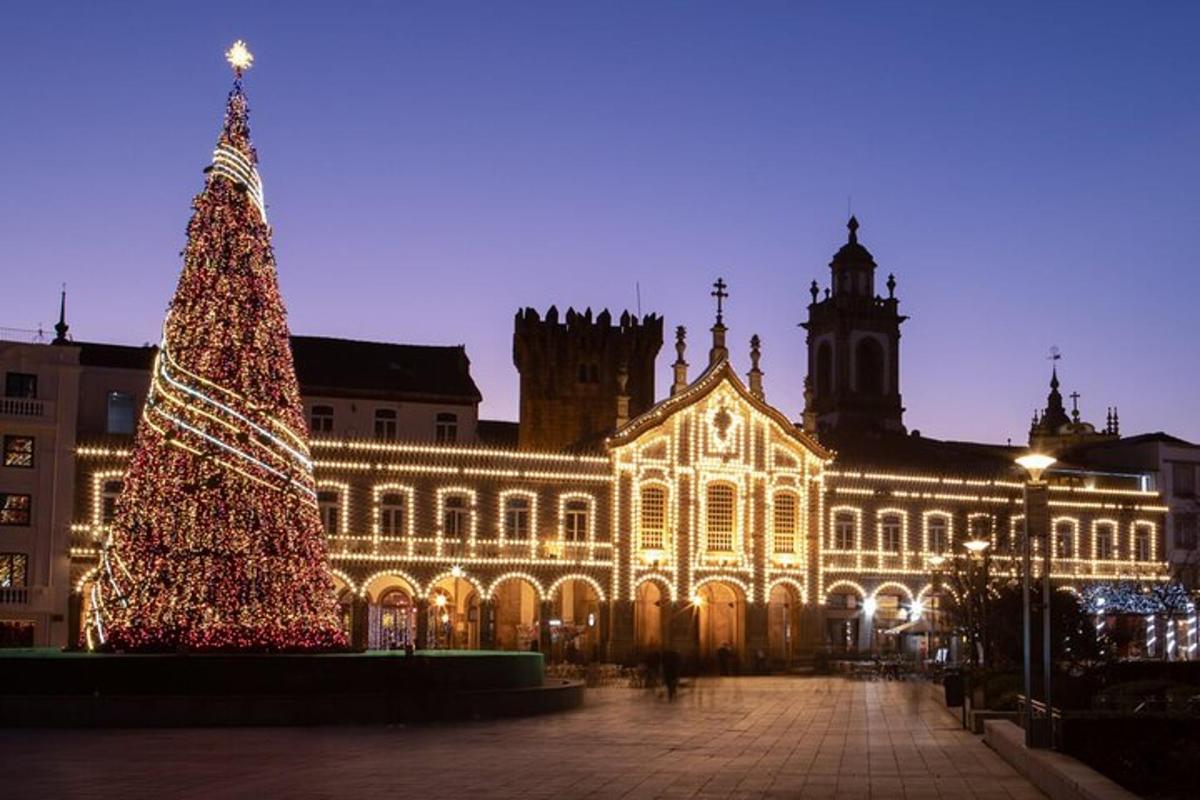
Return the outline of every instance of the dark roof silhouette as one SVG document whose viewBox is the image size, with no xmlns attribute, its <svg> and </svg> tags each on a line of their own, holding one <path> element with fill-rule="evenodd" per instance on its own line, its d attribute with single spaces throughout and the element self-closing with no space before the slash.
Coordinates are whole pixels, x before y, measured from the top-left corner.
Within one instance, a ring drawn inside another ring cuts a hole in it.
<svg viewBox="0 0 1200 800">
<path fill-rule="evenodd" d="M 463 346 L 427 346 L 371 342 L 323 337 L 293 336 L 291 340 L 297 376 L 303 392 L 312 395 L 378 397 L 403 397 L 416 400 L 478 403 L 482 395 L 469 372 L 470 363 Z M 74 342 L 80 349 L 80 364 L 86 366 L 150 371 L 157 351 L 156 346 L 131 346 L 101 343 Z"/>
<path fill-rule="evenodd" d="M 508 449 L 516 449 L 519 441 L 519 423 L 512 421 L 479 419 L 477 423 L 477 434 L 480 444 Z"/>
</svg>

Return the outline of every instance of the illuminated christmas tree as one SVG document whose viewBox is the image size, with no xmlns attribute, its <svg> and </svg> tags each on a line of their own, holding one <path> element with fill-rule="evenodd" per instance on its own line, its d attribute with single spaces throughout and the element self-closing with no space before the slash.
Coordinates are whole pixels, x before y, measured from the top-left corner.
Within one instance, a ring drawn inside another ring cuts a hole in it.
<svg viewBox="0 0 1200 800">
<path fill-rule="evenodd" d="M 195 200 L 181 276 L 164 324 L 162 341 L 121 496 L 101 554 L 86 634 L 89 646 L 118 650 L 321 650 L 345 646 L 328 566 L 304 418 L 290 347 L 288 326 L 278 285 L 255 150 L 251 144 L 242 76 L 253 58 L 240 40 L 227 54 L 236 76 L 205 188 Z"/>
</svg>

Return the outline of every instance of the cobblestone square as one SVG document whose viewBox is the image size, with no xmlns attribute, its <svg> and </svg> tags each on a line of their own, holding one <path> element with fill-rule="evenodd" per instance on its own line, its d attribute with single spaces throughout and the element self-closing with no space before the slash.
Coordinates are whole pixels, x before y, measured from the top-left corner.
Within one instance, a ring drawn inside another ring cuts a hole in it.
<svg viewBox="0 0 1200 800">
<path fill-rule="evenodd" d="M 854 682 L 839 678 L 706 678 L 687 688 L 673 704 L 640 689 L 591 689 L 584 709 L 556 716 L 458 724 L 376 728 L 149 730 L 0 730 L 0 749 L 8 796 L 72 798 L 132 797 L 209 798 L 483 797 L 494 798 L 1037 798 L 1043 796 L 977 738 L 961 730 L 952 717 L 928 699 L 926 684 L 905 682 Z"/>
</svg>

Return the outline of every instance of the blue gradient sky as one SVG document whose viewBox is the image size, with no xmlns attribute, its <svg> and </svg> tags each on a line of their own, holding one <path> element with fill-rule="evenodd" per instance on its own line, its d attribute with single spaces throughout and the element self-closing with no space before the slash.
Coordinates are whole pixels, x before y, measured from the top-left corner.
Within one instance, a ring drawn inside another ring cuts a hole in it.
<svg viewBox="0 0 1200 800">
<path fill-rule="evenodd" d="M 829 257 L 843 241 L 848 196 L 882 272 L 895 271 L 904 314 L 902 382 L 908 425 L 934 436 L 1023 441 L 1033 407 L 1045 401 L 1049 346 L 1061 346 L 1064 389 L 1081 391 L 1085 417 L 1102 424 L 1105 405 L 1119 404 L 1125 433 L 1162 429 L 1198 440 L 1196 342 L 1200 81 L 1194 57 L 1200 4 L 977 3 L 434 3 L 418 4 L 84 3 L 8 4 L 0 35 L 7 62 L 0 141 L 7 163 L 0 198 L 0 259 L 5 275 L 0 326 L 24 328 L 53 323 L 58 282 L 68 281 L 71 330 L 77 338 L 135 343 L 154 340 L 178 274 L 190 199 L 201 187 L 231 77 L 220 54 L 236 37 L 246 38 L 259 59 L 247 82 L 281 276 L 294 332 L 410 342 L 467 344 L 489 417 L 516 418 L 517 379 L 511 363 L 511 317 L 521 305 L 633 308 L 638 281 L 644 306 L 692 329 L 691 362 L 701 364 L 711 317 L 709 283 L 720 273 L 732 286 L 727 318 L 737 364 L 747 367 L 745 339 L 762 335 L 768 399 L 798 417 L 805 366 L 802 320 L 811 278 L 827 282 Z M 669 386 L 669 343 L 660 359 L 660 394 Z"/>
</svg>

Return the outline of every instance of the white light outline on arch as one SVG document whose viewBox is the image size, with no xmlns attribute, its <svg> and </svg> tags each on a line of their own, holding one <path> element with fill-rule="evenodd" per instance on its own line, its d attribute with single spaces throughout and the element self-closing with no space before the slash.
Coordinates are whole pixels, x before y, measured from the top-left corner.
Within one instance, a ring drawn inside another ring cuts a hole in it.
<svg viewBox="0 0 1200 800">
<path fill-rule="evenodd" d="M 534 589 L 540 602 L 546 602 L 546 593 L 542 585 L 538 579 L 527 573 L 516 571 L 512 571 L 503 574 L 494 579 L 488 588 L 485 596 L 488 601 L 494 600 L 496 590 L 501 584 L 510 580 L 519 579 L 529 583 Z"/>
<path fill-rule="evenodd" d="M 600 602 L 607 602 L 606 594 L 598 580 L 591 576 L 580 573 L 572 573 L 560 577 L 551 584 L 547 589 L 547 597 L 552 600 L 557 589 L 565 582 L 571 580 L 579 580 L 589 584 L 597 593 L 598 598 Z"/>
</svg>

